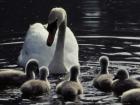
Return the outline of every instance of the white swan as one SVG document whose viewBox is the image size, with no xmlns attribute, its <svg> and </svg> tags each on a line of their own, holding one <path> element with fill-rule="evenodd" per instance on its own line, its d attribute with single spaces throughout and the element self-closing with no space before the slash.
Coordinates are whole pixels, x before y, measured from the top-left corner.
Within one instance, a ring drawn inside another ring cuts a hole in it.
<svg viewBox="0 0 140 105">
<path fill-rule="evenodd" d="M 73 33 L 67 25 L 67 15 L 64 9 L 60 8 L 53 8 L 50 13 L 48 19 L 48 24 L 46 25 L 47 29 L 46 31 L 45 27 L 40 23 L 36 23 L 30 26 L 30 27 L 27 33 L 23 47 L 18 58 L 18 61 L 19 65 L 24 66 L 28 60 L 28 59 L 33 58 L 37 59 L 39 62 L 39 66 L 40 66 L 44 65 L 49 67 L 50 74 L 59 74 L 69 72 L 69 70 L 72 66 L 77 65 L 79 65 L 79 48 L 75 37 Z"/>
</svg>

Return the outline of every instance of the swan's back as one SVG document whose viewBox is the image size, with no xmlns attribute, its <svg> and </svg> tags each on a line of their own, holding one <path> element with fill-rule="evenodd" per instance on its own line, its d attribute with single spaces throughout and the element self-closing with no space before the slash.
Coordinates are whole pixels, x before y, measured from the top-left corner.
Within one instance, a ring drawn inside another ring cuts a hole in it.
<svg viewBox="0 0 140 105">
<path fill-rule="evenodd" d="M 15 87 L 16 86 L 20 86 L 25 80 L 26 82 L 26 74 L 24 72 L 12 69 L 4 69 L 6 70 L 2 69 L 4 70 L 0 72 L 0 84 L 3 84 L 1 85 L 0 86 L 0 88 L 4 88 L 8 86 L 9 87 L 10 86 L 11 88 L 11 86 Z"/>
<path fill-rule="evenodd" d="M 112 90 L 115 96 L 119 96 L 123 94 L 122 93 L 128 90 L 136 88 L 140 88 L 140 82 L 136 80 L 129 78 L 131 79 L 122 80 L 124 81 L 117 80 L 113 82 L 112 86 Z"/>
<path fill-rule="evenodd" d="M 36 24 L 31 25 L 27 33 L 26 40 L 25 38 L 25 43 L 23 47 L 24 48 L 25 46 L 29 54 L 32 53 L 37 53 L 41 52 L 37 49 L 40 47 L 46 47 L 46 44 L 45 43 L 47 38 L 48 32 L 44 29 L 43 25 L 39 23 L 34 23 Z M 32 47 L 35 46 L 36 45 L 36 47 Z M 33 48 L 35 49 L 30 49 Z"/>
<path fill-rule="evenodd" d="M 136 88 L 138 89 L 132 89 L 125 92 L 123 94 L 121 97 L 121 101 L 123 104 L 124 105 L 140 105 L 140 88 Z"/>
<path fill-rule="evenodd" d="M 78 95 L 82 94 L 83 93 L 83 89 L 80 83 L 73 81 L 64 81 L 60 83 L 59 83 L 56 88 L 56 90 L 57 94 L 61 96 L 61 98 L 62 96 L 64 100 L 70 101 L 74 101 Z"/>
<path fill-rule="evenodd" d="M 49 76 L 49 72 L 47 67 L 43 66 L 42 66 L 39 71 L 40 71 L 39 75 L 40 75 L 39 79 L 34 80 L 34 79 L 28 81 L 23 84 L 22 83 L 21 89 L 20 87 L 22 94 L 23 92 L 23 96 L 28 96 L 26 97 L 31 96 L 35 96 L 42 95 L 44 93 L 48 93 L 50 89 L 50 84 L 48 80 L 46 78 Z"/>
<path fill-rule="evenodd" d="M 48 85 L 49 82 L 48 81 L 36 80 L 30 80 L 21 85 L 20 89 L 23 94 L 23 96 L 27 97 L 30 96 L 38 96 L 43 94 L 44 93 L 48 93 L 50 89 L 50 87 Z"/>
<path fill-rule="evenodd" d="M 111 74 L 102 74 L 100 75 L 93 80 L 93 83 L 94 87 L 95 87 L 100 90 L 106 92 L 111 92 L 112 90 L 110 89 L 112 89 L 111 85 L 112 87 L 113 77 Z"/>
<path fill-rule="evenodd" d="M 51 46 L 53 47 L 49 47 L 46 45 L 46 41 L 48 36 L 48 32 L 44 27 L 43 25 L 39 23 L 34 23 L 36 24 L 31 25 L 28 30 L 26 36 L 23 46 L 23 47 L 20 53 L 18 60 L 19 65 L 24 66 L 25 66 L 26 62 L 31 58 L 37 59 L 39 62 L 39 66 L 45 65 L 48 66 L 48 65 L 52 59 L 54 54 L 55 46 L 56 42 Z"/>
</svg>

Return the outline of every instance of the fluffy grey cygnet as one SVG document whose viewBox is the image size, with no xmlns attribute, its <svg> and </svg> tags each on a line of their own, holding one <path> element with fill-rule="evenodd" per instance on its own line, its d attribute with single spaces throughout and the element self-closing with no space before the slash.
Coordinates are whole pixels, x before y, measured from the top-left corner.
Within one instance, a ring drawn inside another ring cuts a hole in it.
<svg viewBox="0 0 140 105">
<path fill-rule="evenodd" d="M 39 75 L 40 73 L 40 79 L 36 79 L 36 80 L 33 79 L 26 82 L 22 85 L 20 89 L 23 95 L 23 96 L 27 97 L 34 96 L 39 96 L 44 94 L 45 93 L 49 93 L 50 89 L 50 84 L 48 80 L 47 79 L 48 75 L 49 77 L 49 71 L 47 67 L 43 66 L 42 66 L 39 71 L 40 71 Z"/>
<path fill-rule="evenodd" d="M 127 70 L 120 69 L 119 71 L 118 69 L 118 71 L 114 79 L 115 79 L 113 82 L 112 86 L 112 90 L 115 96 L 119 96 L 123 94 L 122 93 L 128 90 L 135 88 L 140 88 L 140 82 L 134 79 L 130 78 L 129 79 L 129 74 Z"/>
<path fill-rule="evenodd" d="M 2 89 L 6 87 L 13 86 L 11 87 L 15 86 L 13 87 L 17 86 L 20 86 L 26 81 L 30 79 L 34 79 L 33 71 L 36 75 L 39 75 L 38 65 L 38 61 L 34 59 L 30 59 L 27 63 L 25 68 L 25 72 L 16 70 L 14 69 L 3 69 L 0 73 L 0 88 L 2 88 Z"/>
<path fill-rule="evenodd" d="M 123 93 L 123 95 L 121 97 L 121 101 L 123 104 L 124 105 L 140 105 L 140 88 L 135 88 L 137 89 L 131 89 Z"/>
<path fill-rule="evenodd" d="M 74 101 L 78 95 L 82 94 L 83 92 L 83 88 L 79 80 L 80 68 L 77 66 L 73 66 L 70 70 L 70 76 L 69 80 L 66 80 L 59 83 L 56 88 L 56 91 L 58 95 L 62 96 L 65 101 Z"/>
<path fill-rule="evenodd" d="M 96 75 L 98 76 L 94 78 L 93 83 L 94 87 L 95 87 L 100 90 L 106 92 L 111 92 L 112 91 L 111 87 L 113 80 L 113 75 L 109 74 L 108 69 L 109 62 L 109 58 L 106 56 L 101 56 L 99 59 L 100 64 L 101 68 L 101 69 L 98 75 Z"/>
</svg>

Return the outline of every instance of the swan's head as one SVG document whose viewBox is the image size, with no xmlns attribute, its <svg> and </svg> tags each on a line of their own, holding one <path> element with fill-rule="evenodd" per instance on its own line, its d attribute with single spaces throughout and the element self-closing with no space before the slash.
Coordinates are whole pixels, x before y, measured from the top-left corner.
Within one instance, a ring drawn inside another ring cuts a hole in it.
<svg viewBox="0 0 140 105">
<path fill-rule="evenodd" d="M 101 56 L 99 59 L 100 64 L 101 68 L 101 72 L 99 73 L 104 73 L 102 74 L 107 73 L 108 73 L 109 58 L 106 56 Z"/>
<path fill-rule="evenodd" d="M 58 27 L 59 27 L 62 22 L 64 22 L 66 15 L 66 11 L 62 8 L 53 8 L 50 13 L 48 17 L 48 25 L 47 29 L 49 33 L 49 35 L 47 41 L 47 45 L 50 46 L 51 46 L 54 40 L 55 35 Z"/>
<path fill-rule="evenodd" d="M 129 78 L 129 74 L 127 70 L 122 69 L 118 70 L 118 71 L 114 77 L 114 81 L 116 79 L 122 80 L 127 79 Z"/>
<path fill-rule="evenodd" d="M 46 66 L 42 66 L 42 68 L 41 66 L 39 71 L 40 71 L 39 75 L 40 73 L 40 79 L 42 80 L 46 80 L 46 79 L 49 75 L 49 71 L 47 67 Z"/>
<path fill-rule="evenodd" d="M 101 56 L 99 59 L 99 60 L 101 67 L 107 67 L 109 64 L 109 58 L 106 56 Z"/>
<path fill-rule="evenodd" d="M 70 80 L 73 81 L 77 81 L 78 78 L 80 73 L 80 67 L 78 66 L 73 66 L 70 70 Z"/>
<path fill-rule="evenodd" d="M 39 64 L 37 60 L 35 59 L 31 59 L 27 61 L 29 62 L 26 63 L 26 67 L 25 68 L 26 74 L 28 78 L 34 78 L 33 73 L 34 72 L 37 79 L 39 76 Z"/>
</svg>

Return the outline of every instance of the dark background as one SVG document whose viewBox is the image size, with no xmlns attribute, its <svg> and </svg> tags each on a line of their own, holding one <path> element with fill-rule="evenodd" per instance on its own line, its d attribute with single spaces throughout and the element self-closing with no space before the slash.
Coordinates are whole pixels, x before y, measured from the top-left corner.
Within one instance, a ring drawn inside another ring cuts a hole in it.
<svg viewBox="0 0 140 105">
<path fill-rule="evenodd" d="M 28 28 L 30 24 L 32 24 L 36 22 L 47 23 L 47 18 L 50 10 L 54 7 L 60 6 L 66 9 L 68 16 L 68 22 L 69 26 L 75 30 L 76 30 L 78 25 L 81 28 L 82 23 L 80 22 L 82 21 L 81 17 L 83 17 L 85 11 L 82 9 L 84 8 L 81 3 L 82 2 L 88 2 L 88 0 L 39 0 L 0 0 L 0 36 L 11 34 L 9 37 L 13 35 L 17 35 L 25 33 Z M 129 28 L 131 29 L 129 30 L 123 30 L 123 32 L 128 31 L 133 31 L 131 28 L 140 28 L 140 11 L 139 13 L 140 7 L 140 1 L 138 0 L 101 0 L 103 1 L 97 0 L 93 0 L 94 4 L 89 4 L 89 8 L 95 8 L 96 6 L 98 7 L 97 11 L 100 11 L 101 14 L 99 19 L 100 23 L 99 32 L 104 31 L 108 32 L 116 30 L 115 29 L 116 26 L 119 29 L 116 31 L 121 31 L 120 27 L 121 28 Z M 138 23 L 136 24 L 127 24 L 129 23 Z M 138 30 L 134 32 L 139 32 L 139 30 Z M 88 11 L 93 10 L 91 9 Z"/>
<path fill-rule="evenodd" d="M 77 20 L 78 12 L 77 7 L 76 5 L 81 1 L 76 0 L 72 0 L 74 1 L 74 3 L 70 0 L 0 0 L 0 36 L 1 36 L 4 34 L 10 34 L 14 35 L 18 33 L 25 33 L 28 28 L 30 24 L 32 24 L 36 22 L 40 22 L 44 24 L 47 23 L 47 20 L 49 12 L 53 7 L 60 7 L 60 6 L 66 9 L 67 12 L 68 10 L 68 19 L 69 17 L 68 22 L 72 19 L 74 24 L 77 24 L 78 18 Z M 73 11 L 71 12 L 69 12 L 69 11 Z M 77 11 L 74 11 L 75 10 Z"/>
</svg>

